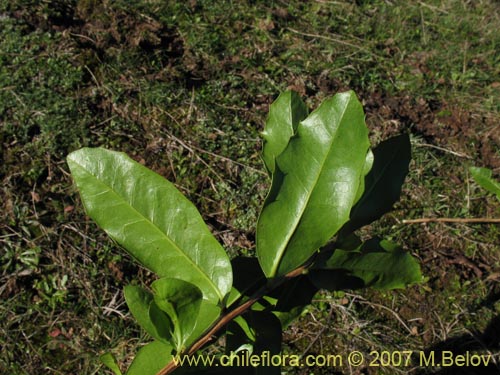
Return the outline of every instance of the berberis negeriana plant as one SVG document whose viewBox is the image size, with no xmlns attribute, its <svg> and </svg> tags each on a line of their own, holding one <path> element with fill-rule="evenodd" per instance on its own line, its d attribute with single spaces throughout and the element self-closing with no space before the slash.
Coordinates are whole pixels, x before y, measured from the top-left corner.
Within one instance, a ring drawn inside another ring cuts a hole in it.
<svg viewBox="0 0 500 375">
<path fill-rule="evenodd" d="M 221 245 L 211 233 L 194 205 L 167 180 L 121 153 L 100 148 L 84 148 L 69 154 L 67 161 L 87 214 L 135 259 L 158 276 L 149 289 L 129 285 L 124 288 L 125 299 L 132 315 L 153 340 L 140 349 L 128 370 L 127 375 L 148 375 L 193 372 L 200 374 L 209 373 L 281 374 L 279 367 L 213 368 L 188 368 L 179 366 L 179 355 L 192 355 L 207 346 L 216 337 L 226 334 L 226 352 L 280 353 L 282 332 L 321 288 L 333 291 L 370 287 L 380 289 L 401 288 L 421 280 L 419 265 L 414 258 L 396 244 L 377 238 L 361 241 L 355 231 L 386 214 L 398 199 L 411 157 L 409 136 L 402 135 L 386 140 L 371 151 L 362 106 L 353 92 L 340 93 L 325 101 L 311 114 L 297 93 L 289 91 L 281 94 L 271 106 L 263 134 L 264 142 L 262 156 L 272 183 L 256 226 L 256 257 L 237 257 L 230 259 Z M 119 367 L 109 354 L 101 358 L 115 374 L 121 374 Z"/>
</svg>

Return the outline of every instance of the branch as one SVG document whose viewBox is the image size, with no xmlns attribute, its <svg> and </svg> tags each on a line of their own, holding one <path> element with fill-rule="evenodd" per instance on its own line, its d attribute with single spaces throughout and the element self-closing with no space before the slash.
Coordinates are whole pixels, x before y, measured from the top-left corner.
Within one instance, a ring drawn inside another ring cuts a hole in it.
<svg viewBox="0 0 500 375">
<path fill-rule="evenodd" d="M 261 288 L 249 299 L 240 305 L 231 310 L 226 314 L 219 318 L 219 320 L 202 336 L 189 348 L 186 351 L 183 355 L 192 355 L 207 343 L 211 341 L 216 333 L 234 319 L 246 311 L 255 303 L 267 294 L 271 290 L 272 290 L 287 280 L 299 276 L 309 267 L 310 263 L 308 263 L 290 272 L 283 277 L 278 279 L 270 285 L 266 285 Z M 179 367 L 176 361 L 172 360 L 155 375 L 165 375 L 169 374 Z"/>
<path fill-rule="evenodd" d="M 403 224 L 412 224 L 423 223 L 436 222 L 459 223 L 500 223 L 500 218 L 422 218 L 418 219 L 411 219 L 402 221 Z"/>
</svg>

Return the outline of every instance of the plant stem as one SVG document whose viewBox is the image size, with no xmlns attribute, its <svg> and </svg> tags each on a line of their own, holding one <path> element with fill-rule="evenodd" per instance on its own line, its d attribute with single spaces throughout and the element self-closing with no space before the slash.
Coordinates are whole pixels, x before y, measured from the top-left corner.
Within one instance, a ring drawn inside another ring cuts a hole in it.
<svg viewBox="0 0 500 375">
<path fill-rule="evenodd" d="M 240 305 L 231 310 L 217 320 L 215 324 L 189 348 L 182 355 L 192 355 L 202 347 L 213 339 L 213 336 L 221 329 L 238 316 L 242 314 L 250 308 L 255 303 L 263 297 L 270 291 L 289 279 L 299 276 L 309 267 L 310 263 L 308 263 L 290 272 L 269 285 L 265 285 L 253 294 L 254 295 Z M 171 373 L 178 368 L 178 363 L 176 361 L 172 360 L 155 375 L 166 375 Z"/>
</svg>

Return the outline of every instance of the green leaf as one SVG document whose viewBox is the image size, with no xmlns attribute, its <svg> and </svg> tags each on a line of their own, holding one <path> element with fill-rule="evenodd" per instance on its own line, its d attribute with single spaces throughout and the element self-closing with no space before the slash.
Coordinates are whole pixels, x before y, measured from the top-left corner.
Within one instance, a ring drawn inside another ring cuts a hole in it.
<svg viewBox="0 0 500 375">
<path fill-rule="evenodd" d="M 350 270 L 339 268 L 332 269 L 326 268 L 319 268 L 317 269 L 311 270 L 309 276 L 312 282 L 317 288 L 332 291 L 355 290 L 365 288 L 366 285 L 363 279 L 357 276 Z M 354 257 L 358 257 L 358 255 L 353 255 Z"/>
<path fill-rule="evenodd" d="M 299 122 L 306 118 L 308 114 L 308 109 L 297 93 L 292 91 L 286 91 L 281 94 L 270 106 L 265 128 L 262 134 L 264 141 L 262 156 L 266 166 L 269 172 L 274 173 L 275 169 L 275 158 L 282 153 L 288 144 L 290 139 L 295 133 Z"/>
<path fill-rule="evenodd" d="M 259 261 L 266 276 L 271 277 L 283 275 L 301 265 L 333 236 L 349 218 L 349 213 L 355 200 L 358 188 L 365 164 L 369 144 L 368 131 L 364 122 L 364 115 L 361 105 L 352 91 L 336 95 L 326 101 L 315 111 L 299 124 L 296 135 L 291 139 L 287 147 L 276 159 L 276 169 L 271 188 L 275 192 L 262 211 L 257 226 L 256 242 Z"/>
<path fill-rule="evenodd" d="M 67 159 L 70 169 L 88 215 L 115 240 L 142 264 L 160 276 L 183 279 L 197 286 L 202 290 L 204 297 L 214 303 L 220 302 L 231 289 L 232 279 L 231 267 L 227 254 L 210 232 L 194 205 L 187 199 L 167 180 L 134 161 L 124 154 L 99 148 L 84 148 L 70 154 Z"/>
<path fill-rule="evenodd" d="M 277 317 L 270 312 L 249 310 L 244 315 L 239 317 L 228 324 L 226 339 L 226 353 L 237 352 L 242 348 L 252 346 L 251 354 L 260 355 L 266 351 L 271 356 L 279 354 L 281 350 L 282 332 L 281 324 Z M 250 373 L 257 375 L 280 374 L 280 366 L 256 366 Z M 240 355 L 244 356 L 243 351 Z"/>
<path fill-rule="evenodd" d="M 170 342 L 174 328 L 170 317 L 162 310 L 158 306 L 155 302 L 152 294 L 142 288 L 135 286 L 128 286 L 124 288 L 125 294 L 125 298 L 131 312 L 134 317 L 145 331 L 157 340 L 165 342 Z M 212 304 L 203 299 L 200 306 L 198 315 L 196 319 L 196 325 L 186 341 L 185 346 L 189 346 L 193 343 L 217 320 L 220 315 L 221 310 L 219 306 Z"/>
<path fill-rule="evenodd" d="M 184 366 L 177 369 L 172 373 L 175 375 L 193 375 L 191 374 L 200 375 L 253 375 L 253 373 L 249 372 L 245 369 L 240 367 L 227 366 L 223 367 L 218 365 L 208 367 L 196 366 Z"/>
<path fill-rule="evenodd" d="M 153 294 L 138 286 L 129 285 L 124 288 L 124 293 L 125 299 L 130 311 L 141 327 L 150 335 L 157 340 L 167 342 L 171 336 L 171 323 L 167 315 L 161 311 L 159 311 L 153 300 Z"/>
<path fill-rule="evenodd" d="M 411 146 L 409 138 L 407 134 L 403 134 L 381 142 L 373 151 L 373 166 L 366 176 L 364 184 L 364 192 L 360 200 L 353 208 L 350 214 L 350 221 L 343 227 L 341 232 L 342 236 L 347 235 L 357 229 L 374 221 L 391 210 L 394 203 L 398 201 L 401 192 L 401 188 L 408 171 L 409 164 L 411 160 Z"/>
<path fill-rule="evenodd" d="M 357 191 L 356 197 L 354 201 L 356 204 L 363 195 L 365 190 L 365 184 L 366 176 L 370 171 L 373 166 L 374 159 L 374 155 L 372 150 L 368 150 L 367 155 L 366 153 L 365 163 L 363 167 L 363 172 L 361 177 L 360 178 L 359 185 Z"/>
<path fill-rule="evenodd" d="M 192 344 L 209 328 L 214 324 L 219 317 L 221 313 L 221 308 L 205 300 L 201 302 L 199 313 L 197 318 L 195 327 L 189 338 L 186 342 L 186 348 Z"/>
<path fill-rule="evenodd" d="M 108 352 L 104 354 L 99 357 L 100 361 L 106 366 L 116 375 L 122 375 L 122 373 L 116 361 L 116 360 L 112 354 Z"/>
<path fill-rule="evenodd" d="M 249 257 L 237 256 L 231 260 L 234 277 L 233 284 L 233 290 L 228 299 L 228 306 L 242 296 L 250 296 L 261 287 L 265 285 L 266 281 L 265 275 L 262 272 L 257 259 L 253 257 Z"/>
<path fill-rule="evenodd" d="M 177 352 L 182 351 L 186 342 L 195 328 L 197 321 L 203 296 L 201 290 L 193 284 L 179 279 L 167 278 L 162 278 L 152 283 L 152 288 L 154 292 L 154 300 L 157 306 L 168 315 L 172 322 L 173 327 L 172 337 L 176 347 Z"/>
<path fill-rule="evenodd" d="M 140 349 L 135 357 L 126 374 L 127 375 L 155 375 L 173 359 L 172 352 L 173 348 L 169 345 L 159 341 L 153 341 Z"/>
<path fill-rule="evenodd" d="M 335 250 L 331 258 L 323 264 L 318 264 L 310 271 L 309 275 L 316 287 L 332 290 L 355 289 L 367 287 L 384 290 L 403 288 L 411 284 L 422 282 L 422 276 L 418 262 L 412 256 L 397 245 L 387 241 L 375 238 L 366 242 L 356 251 Z"/>
<path fill-rule="evenodd" d="M 500 183 L 492 178 L 492 172 L 490 169 L 477 167 L 470 167 L 469 170 L 475 182 L 485 189 L 489 192 L 495 194 L 500 201 Z"/>
<path fill-rule="evenodd" d="M 271 309 L 273 313 L 280 321 L 283 328 L 284 329 L 290 325 L 294 320 L 300 316 L 306 306 L 310 304 L 314 296 L 319 289 L 312 283 L 307 275 L 301 275 L 287 281 L 269 294 L 277 299 L 275 306 Z"/>
</svg>

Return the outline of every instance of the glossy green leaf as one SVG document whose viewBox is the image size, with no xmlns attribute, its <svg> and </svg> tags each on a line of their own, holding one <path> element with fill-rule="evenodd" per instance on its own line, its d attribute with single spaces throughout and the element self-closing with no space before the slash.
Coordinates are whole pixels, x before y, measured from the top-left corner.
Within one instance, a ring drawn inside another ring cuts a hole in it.
<svg viewBox="0 0 500 375">
<path fill-rule="evenodd" d="M 365 159 L 365 163 L 363 167 L 363 172 L 360 178 L 360 179 L 354 203 L 357 203 L 362 196 L 363 196 L 365 189 L 365 182 L 367 174 L 368 174 L 373 166 L 374 159 L 374 155 L 372 150 L 368 150 L 368 152 Z"/>
<path fill-rule="evenodd" d="M 301 265 L 333 236 L 349 218 L 349 213 L 354 203 L 365 164 L 369 143 L 367 130 L 361 105 L 353 92 L 338 94 L 322 103 L 320 107 L 298 125 L 297 132 L 286 148 L 276 159 L 276 169 L 273 179 L 271 190 L 275 190 L 263 209 L 257 225 L 256 241 L 258 258 L 262 268 L 267 277 L 271 277 L 283 275 Z"/>
<path fill-rule="evenodd" d="M 489 168 L 471 167 L 470 166 L 469 170 L 475 182 L 485 189 L 489 192 L 496 195 L 496 196 L 500 201 L 500 183 L 492 178 L 492 172 Z"/>
<path fill-rule="evenodd" d="M 242 295 L 240 291 L 237 289 L 233 287 L 228 295 L 226 299 L 226 307 L 228 307 L 232 306 L 235 302 L 239 300 Z"/>
<path fill-rule="evenodd" d="M 230 262 L 224 250 L 210 232 L 194 205 L 188 200 L 167 180 L 134 161 L 124 154 L 100 148 L 84 148 L 70 154 L 67 159 L 70 169 L 88 215 L 129 253 L 145 266 L 160 276 L 183 279 L 197 286 L 202 290 L 204 297 L 214 303 L 218 303 L 231 290 L 232 276 Z"/>
<path fill-rule="evenodd" d="M 186 342 L 186 348 L 193 343 L 206 331 L 216 322 L 219 317 L 221 313 L 221 308 L 217 305 L 212 304 L 206 300 L 202 300 L 198 316 L 196 320 L 196 324 L 190 336 Z"/>
<path fill-rule="evenodd" d="M 290 139 L 295 133 L 299 122 L 306 118 L 308 114 L 308 109 L 297 93 L 292 91 L 285 91 L 270 105 L 269 112 L 264 131 L 262 133 L 264 140 L 262 156 L 266 166 L 269 172 L 274 173 L 275 169 L 275 158 L 282 153 L 288 144 Z"/>
<path fill-rule="evenodd" d="M 116 375 L 122 375 L 122 373 L 118 365 L 114 356 L 110 353 L 105 353 L 99 357 L 100 361 L 105 365 Z"/>
<path fill-rule="evenodd" d="M 366 287 L 371 287 L 384 290 L 402 288 L 422 281 L 422 276 L 418 262 L 408 253 L 404 251 L 397 245 L 385 240 L 373 239 L 364 243 L 358 250 L 350 251 L 336 249 L 331 258 L 323 264 L 317 265 L 310 271 L 309 275 L 314 284 L 320 288 L 332 290 L 355 289 Z"/>
<path fill-rule="evenodd" d="M 157 306 L 169 316 L 173 326 L 172 338 L 178 352 L 182 351 L 186 342 L 195 328 L 203 296 L 201 290 L 193 284 L 179 279 L 167 278 L 162 278 L 152 283 L 152 288 L 154 292 L 154 300 Z"/>
<path fill-rule="evenodd" d="M 150 335 L 154 338 L 160 341 L 168 342 L 171 335 L 171 324 L 170 320 L 166 314 L 156 308 L 153 299 L 153 295 L 146 290 L 138 286 L 129 285 L 124 288 L 124 293 L 125 299 L 130 311 L 141 327 Z"/>
<path fill-rule="evenodd" d="M 169 345 L 159 341 L 153 341 L 140 349 L 135 357 L 126 374 L 127 375 L 155 375 L 173 359 L 172 352 L 173 348 Z"/>
<path fill-rule="evenodd" d="M 196 341 L 215 323 L 220 316 L 221 312 L 220 306 L 213 304 L 206 300 L 202 300 L 199 307 L 199 312 L 195 320 L 195 325 L 189 337 L 185 338 L 184 346 L 188 347 Z M 154 316 L 158 316 L 163 315 L 157 319 L 162 319 L 162 322 L 166 317 L 170 322 L 170 318 L 166 314 L 166 313 L 159 308 L 153 300 L 150 309 L 150 317 L 153 322 L 155 322 Z M 170 336 L 174 330 L 173 327 L 169 332 Z"/>
<path fill-rule="evenodd" d="M 403 134 L 389 139 L 380 143 L 373 151 L 373 165 L 368 174 L 366 175 L 364 185 L 364 192 L 357 204 L 352 209 L 349 222 L 341 230 L 342 235 L 346 235 L 357 229 L 374 221 L 392 209 L 393 204 L 399 200 L 402 185 L 408 172 L 409 164 L 411 160 L 411 146 L 409 138 L 407 134 Z"/>
</svg>

